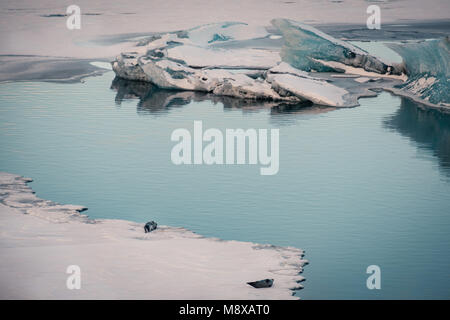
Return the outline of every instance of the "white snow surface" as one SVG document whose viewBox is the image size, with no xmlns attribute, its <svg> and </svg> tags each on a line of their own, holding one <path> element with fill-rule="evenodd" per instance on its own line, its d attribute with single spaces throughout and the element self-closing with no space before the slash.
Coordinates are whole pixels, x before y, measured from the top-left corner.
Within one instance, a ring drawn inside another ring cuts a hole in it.
<svg viewBox="0 0 450 320">
<path fill-rule="evenodd" d="M 226 49 L 206 48 L 194 46 L 184 45 L 167 49 L 168 57 L 169 59 L 180 60 L 184 61 L 186 64 L 192 67 L 228 68 L 262 69 L 268 69 L 274 66 L 281 61 L 278 51 L 259 49 Z"/>
<path fill-rule="evenodd" d="M 290 289 L 301 287 L 297 282 L 304 279 L 299 275 L 306 260 L 302 259 L 303 251 L 292 247 L 282 247 L 235 241 L 225 241 L 213 238 L 206 238 L 182 228 L 162 226 L 150 233 L 144 234 L 143 224 L 123 220 L 91 219 L 78 212 L 86 209 L 80 206 L 62 205 L 38 198 L 27 184 L 32 180 L 0 171 L 0 299 L 297 299 Z M 69 265 L 78 265 L 81 269 L 81 289 L 69 290 L 65 284 L 69 275 L 66 271 Z M 273 277 L 274 283 L 272 288 L 255 289 L 245 282 Z"/>
<path fill-rule="evenodd" d="M 265 27 L 261 26 L 249 25 L 247 23 L 233 22 L 224 22 L 222 23 L 213 23 L 195 27 L 188 31 L 188 36 L 191 41 L 197 45 L 204 46 L 223 41 L 239 41 L 265 37 L 269 35 Z"/>
</svg>

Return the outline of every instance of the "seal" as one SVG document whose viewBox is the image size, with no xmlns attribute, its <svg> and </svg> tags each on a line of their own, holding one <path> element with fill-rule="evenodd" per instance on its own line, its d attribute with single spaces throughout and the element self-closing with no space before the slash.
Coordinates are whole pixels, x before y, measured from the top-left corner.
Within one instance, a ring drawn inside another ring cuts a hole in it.
<svg viewBox="0 0 450 320">
<path fill-rule="evenodd" d="M 153 221 L 152 221 L 145 223 L 144 229 L 145 233 L 151 232 L 152 231 L 156 229 L 157 229 L 157 223 Z"/>
<path fill-rule="evenodd" d="M 247 284 L 248 284 L 255 288 L 267 288 L 272 286 L 274 281 L 273 279 L 265 279 L 261 280 L 252 282 L 247 282 Z"/>
</svg>

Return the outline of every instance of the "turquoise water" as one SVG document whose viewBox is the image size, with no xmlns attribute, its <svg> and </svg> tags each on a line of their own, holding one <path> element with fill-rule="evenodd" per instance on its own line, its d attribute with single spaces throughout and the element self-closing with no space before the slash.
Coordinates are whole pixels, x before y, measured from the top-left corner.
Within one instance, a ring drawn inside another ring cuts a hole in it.
<svg viewBox="0 0 450 320">
<path fill-rule="evenodd" d="M 311 107 L 269 109 L 257 104 L 242 105 L 236 100 L 189 93 L 179 96 L 177 92 L 151 91 L 148 87 L 113 81 L 113 72 L 76 84 L 34 83 L 6 83 L 0 85 L 0 170 L 31 177 L 35 180 L 31 185 L 40 197 L 63 203 L 86 205 L 92 218 L 119 218 L 143 222 L 154 220 L 160 224 L 186 227 L 206 236 L 298 247 L 306 250 L 305 288 L 298 293 L 304 299 L 450 298 L 450 117 L 420 109 L 409 101 L 382 92 L 377 98 L 360 99 L 360 108 L 334 110 Z M 260 176 L 259 165 L 209 166 L 174 166 L 170 159 L 172 130 L 182 127 L 192 130 L 194 120 L 202 120 L 204 128 L 280 128 L 280 170 L 276 176 Z M 381 290 L 368 290 L 366 286 L 366 267 L 373 264 L 381 267 Z"/>
</svg>

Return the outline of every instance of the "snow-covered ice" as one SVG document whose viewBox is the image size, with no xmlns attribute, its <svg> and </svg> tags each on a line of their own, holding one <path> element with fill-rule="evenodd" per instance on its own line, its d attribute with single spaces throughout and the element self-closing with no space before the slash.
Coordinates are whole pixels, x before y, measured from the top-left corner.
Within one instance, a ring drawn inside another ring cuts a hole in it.
<svg viewBox="0 0 450 320">
<path fill-rule="evenodd" d="M 237 22 L 225 22 L 221 23 L 213 23 L 195 27 L 187 31 L 186 35 L 191 41 L 197 45 L 205 46 L 219 42 L 228 41 L 240 41 L 258 38 L 263 38 L 269 36 L 269 34 L 266 29 L 262 26 L 248 25 L 247 23 Z"/>
<path fill-rule="evenodd" d="M 269 50 L 255 49 L 232 49 L 206 48 L 195 46 L 184 45 L 167 49 L 167 59 L 182 61 L 189 66 L 198 68 L 202 67 L 215 68 L 232 68 L 236 69 L 240 68 L 249 69 L 268 69 L 274 66 L 281 61 L 281 59 L 278 52 Z"/>
<path fill-rule="evenodd" d="M 290 74 L 275 74 L 268 76 L 268 81 L 276 88 L 280 88 L 296 96 L 320 105 L 342 107 L 351 106 L 351 103 L 346 103 L 345 97 L 351 94 L 344 89 L 322 80 L 316 80 L 304 77 L 300 77 Z"/>
<path fill-rule="evenodd" d="M 213 238 L 206 238 L 182 228 L 160 226 L 153 232 L 145 234 L 143 228 L 144 224 L 121 220 L 91 219 L 80 213 L 86 209 L 82 206 L 62 205 L 38 198 L 27 184 L 31 180 L 12 174 L 1 172 L 0 180 L 0 299 L 221 299 L 296 299 L 291 289 L 302 287 L 298 282 L 304 279 L 299 275 L 306 261 L 302 259 L 303 251 L 292 247 L 282 247 L 235 241 L 225 241 Z M 81 290 L 69 290 L 66 286 L 68 265 L 78 265 L 81 269 Z M 254 289 L 245 282 L 273 277 L 275 281 L 272 288 Z"/>
</svg>

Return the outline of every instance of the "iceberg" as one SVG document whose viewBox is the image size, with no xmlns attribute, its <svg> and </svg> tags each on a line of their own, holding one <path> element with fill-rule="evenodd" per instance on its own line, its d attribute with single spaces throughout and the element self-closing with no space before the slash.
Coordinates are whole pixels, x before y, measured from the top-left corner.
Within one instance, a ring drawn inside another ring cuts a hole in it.
<svg viewBox="0 0 450 320">
<path fill-rule="evenodd" d="M 118 78 L 148 82 L 161 89 L 197 91 L 209 94 L 238 98 L 279 103 L 298 104 L 306 102 L 332 107 L 353 107 L 359 105 L 357 98 L 376 95 L 373 89 L 381 89 L 410 95 L 430 104 L 447 106 L 449 102 L 448 78 L 449 38 L 410 44 L 390 44 L 389 46 L 403 57 L 403 63 L 394 63 L 373 55 L 353 44 L 334 38 L 311 26 L 287 19 L 273 19 L 271 30 L 236 22 L 229 22 L 210 24 L 182 31 L 153 35 L 138 43 L 134 51 L 121 53 L 112 63 L 112 67 Z"/>
<path fill-rule="evenodd" d="M 307 102 L 328 106 L 341 107 L 349 107 L 358 105 L 357 98 L 345 89 L 333 84 L 329 80 L 316 77 L 285 62 L 282 62 L 278 51 L 273 48 L 235 48 L 227 49 L 214 47 L 209 41 L 220 36 L 216 36 L 218 26 L 209 26 L 184 33 L 180 32 L 151 37 L 152 41 L 139 46 L 136 51 L 120 54 L 112 63 L 112 68 L 118 77 L 129 80 L 149 82 L 162 89 L 198 91 L 218 95 L 244 99 L 274 101 L 295 104 Z M 242 31 L 239 35 L 227 33 L 227 40 L 222 33 L 220 41 L 240 41 L 251 36 L 244 37 Z M 258 36 L 266 35 L 261 32 Z M 191 34 L 195 36 L 190 40 Z"/>
<path fill-rule="evenodd" d="M 389 44 L 389 47 L 396 51 L 403 59 L 408 77 L 406 82 L 397 86 L 403 92 L 420 98 L 422 101 L 431 103 L 437 105 L 450 106 L 450 87 L 449 83 L 450 69 L 450 40 L 448 36 L 442 39 L 426 41 L 415 43 Z"/>
</svg>

